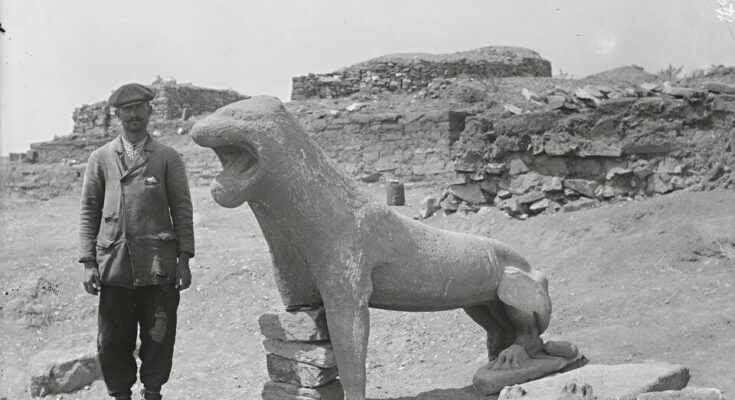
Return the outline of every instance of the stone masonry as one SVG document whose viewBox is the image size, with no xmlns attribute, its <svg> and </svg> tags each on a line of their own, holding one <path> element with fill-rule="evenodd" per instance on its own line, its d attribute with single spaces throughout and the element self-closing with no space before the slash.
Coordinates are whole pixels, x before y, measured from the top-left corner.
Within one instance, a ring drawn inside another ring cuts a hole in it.
<svg viewBox="0 0 735 400">
<path fill-rule="evenodd" d="M 491 46 L 469 51 L 439 55 L 422 53 L 404 54 L 394 54 L 376 58 L 341 70 L 330 74 L 312 74 L 292 78 L 292 100 L 300 100 L 312 98 L 332 98 L 345 97 L 361 91 L 371 93 L 389 92 L 410 93 L 425 89 L 434 79 L 461 76 L 480 78 L 518 76 L 551 76 L 551 63 L 532 50 L 516 47 Z"/>
<path fill-rule="evenodd" d="M 271 380 L 265 383 L 262 393 L 263 400 L 343 400 L 343 391 L 339 380 L 336 359 L 330 343 L 324 308 L 316 309 L 263 314 L 259 319 L 261 333 L 265 336 L 264 345 L 267 352 L 267 369 Z"/>
</svg>

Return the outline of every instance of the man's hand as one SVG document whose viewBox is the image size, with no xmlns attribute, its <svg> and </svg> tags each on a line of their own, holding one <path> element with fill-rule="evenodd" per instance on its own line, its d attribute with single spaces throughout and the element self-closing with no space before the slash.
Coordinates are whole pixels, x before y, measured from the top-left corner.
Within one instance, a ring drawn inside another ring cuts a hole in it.
<svg viewBox="0 0 735 400">
<path fill-rule="evenodd" d="M 86 261 L 85 264 L 85 279 L 83 283 L 85 289 L 87 293 L 94 295 L 98 295 L 100 288 L 100 276 L 97 264 L 95 261 Z"/>
<path fill-rule="evenodd" d="M 179 255 L 177 267 L 176 271 L 175 288 L 180 291 L 186 290 L 191 285 L 192 277 L 189 265 L 189 253 L 181 252 Z"/>
</svg>

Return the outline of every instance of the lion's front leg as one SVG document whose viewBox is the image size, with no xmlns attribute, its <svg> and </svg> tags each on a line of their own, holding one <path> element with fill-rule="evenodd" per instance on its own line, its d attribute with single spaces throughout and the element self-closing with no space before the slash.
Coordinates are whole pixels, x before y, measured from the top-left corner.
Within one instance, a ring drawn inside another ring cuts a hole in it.
<svg viewBox="0 0 735 400">
<path fill-rule="evenodd" d="M 319 282 L 319 287 L 324 303 L 331 342 L 335 353 L 340 377 L 346 400 L 364 400 L 366 389 L 366 362 L 369 331 L 369 300 L 372 289 L 370 275 L 363 270 L 364 265 L 357 258 L 342 262 L 338 268 L 327 268 Z"/>
</svg>

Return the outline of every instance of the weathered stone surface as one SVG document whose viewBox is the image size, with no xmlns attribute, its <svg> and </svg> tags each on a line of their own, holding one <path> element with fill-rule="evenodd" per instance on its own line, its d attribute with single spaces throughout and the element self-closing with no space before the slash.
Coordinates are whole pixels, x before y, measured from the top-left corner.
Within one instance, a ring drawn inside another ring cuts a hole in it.
<svg viewBox="0 0 735 400">
<path fill-rule="evenodd" d="M 340 380 L 335 380 L 323 386 L 314 388 L 307 388 L 287 383 L 270 381 L 266 382 L 261 393 L 263 400 L 340 400 L 344 399 L 342 386 Z"/>
<path fill-rule="evenodd" d="M 440 201 L 434 197 L 428 196 L 422 200 L 420 211 L 420 218 L 425 219 L 431 216 L 437 211 L 441 209 Z"/>
<path fill-rule="evenodd" d="M 449 212 L 449 213 L 457 211 L 458 207 L 461 202 L 457 197 L 450 193 L 450 194 L 445 197 L 440 203 L 441 208 L 445 211 L 445 213 Z"/>
<path fill-rule="evenodd" d="M 622 149 L 617 145 L 609 144 L 599 140 L 594 140 L 592 141 L 584 142 L 579 145 L 578 155 L 582 157 L 620 157 L 622 154 Z"/>
<path fill-rule="evenodd" d="M 320 368 L 313 365 L 292 360 L 269 353 L 266 355 L 267 361 L 267 369 L 270 377 L 273 381 L 287 383 L 310 388 L 323 386 L 337 378 L 338 374 L 337 366 L 328 368 Z"/>
<path fill-rule="evenodd" d="M 288 341 L 321 341 L 328 340 L 329 336 L 324 309 L 322 307 L 312 310 L 287 312 L 273 313 L 267 313 L 260 316 L 259 321 L 261 332 L 266 338 Z"/>
<path fill-rule="evenodd" d="M 518 176 L 512 181 L 509 189 L 512 193 L 517 195 L 521 195 L 527 192 L 528 190 L 537 185 L 541 183 L 541 178 L 539 174 L 532 171 L 525 174 Z"/>
<path fill-rule="evenodd" d="M 633 171 L 629 169 L 620 167 L 614 167 L 609 170 L 606 175 L 606 180 L 611 180 L 618 176 L 623 176 L 631 174 Z"/>
<path fill-rule="evenodd" d="M 655 193 L 664 194 L 670 192 L 674 190 L 674 186 L 671 181 L 671 177 L 667 174 L 654 173 L 649 176 L 647 180 L 647 185 L 646 190 L 650 193 Z"/>
<path fill-rule="evenodd" d="M 572 359 L 566 359 L 561 357 L 557 357 L 552 359 L 528 359 L 521 362 L 519 368 L 507 370 L 493 370 L 489 368 L 490 364 L 480 368 L 473 377 L 473 385 L 477 391 L 483 395 L 487 396 L 500 393 L 504 387 L 526 382 L 536 379 L 561 370 L 565 367 L 581 359 L 583 355 L 579 355 Z"/>
<path fill-rule="evenodd" d="M 563 107 L 566 99 L 565 96 L 557 95 L 553 95 L 548 97 L 548 107 L 551 111 L 552 110 L 558 109 Z"/>
<path fill-rule="evenodd" d="M 505 172 L 507 168 L 505 163 L 490 163 L 485 166 L 484 170 L 486 174 L 493 175 L 501 175 Z"/>
<path fill-rule="evenodd" d="M 499 185 L 497 180 L 491 179 L 486 179 L 480 182 L 480 188 L 482 191 L 491 195 L 498 193 L 499 189 Z"/>
<path fill-rule="evenodd" d="M 703 83 L 703 87 L 707 90 L 711 92 L 727 94 L 735 94 L 735 85 L 719 82 L 707 81 Z"/>
<path fill-rule="evenodd" d="M 541 189 L 545 192 L 550 192 L 561 191 L 564 189 L 563 185 L 564 179 L 558 176 L 554 176 L 549 179 L 545 179 Z"/>
<path fill-rule="evenodd" d="M 529 209 L 532 213 L 536 213 L 541 212 L 549 208 L 550 204 L 550 200 L 545 198 L 540 200 L 539 200 L 530 205 Z"/>
<path fill-rule="evenodd" d="M 482 158 L 482 154 L 479 150 L 471 149 L 466 151 L 460 159 L 456 161 L 454 167 L 455 171 L 462 172 L 474 172 L 478 171 L 481 167 L 483 162 Z"/>
<path fill-rule="evenodd" d="M 528 167 L 523 160 L 519 159 L 514 159 L 510 161 L 510 165 L 509 170 L 510 175 L 517 175 L 522 174 L 529 171 Z"/>
<path fill-rule="evenodd" d="M 570 202 L 564 205 L 562 209 L 566 212 L 578 211 L 582 209 L 593 208 L 599 203 L 595 200 L 590 198 L 581 198 L 581 199 Z"/>
<path fill-rule="evenodd" d="M 712 388 L 686 387 L 680 390 L 668 390 L 642 393 L 637 396 L 637 400 L 723 400 L 724 398 L 720 390 Z"/>
<path fill-rule="evenodd" d="M 518 385 L 516 393 L 525 392 L 522 397 L 507 397 L 503 400 L 519 399 L 528 400 L 557 400 L 567 384 L 575 382 L 582 385 L 587 384 L 592 387 L 595 397 L 600 400 L 633 400 L 642 393 L 654 391 L 675 390 L 685 387 L 689 379 L 689 372 L 687 368 L 679 365 L 661 363 L 657 364 L 651 363 L 649 364 L 593 365 L 587 365 L 578 369 Z"/>
<path fill-rule="evenodd" d="M 565 187 L 573 190 L 587 197 L 594 198 L 595 196 L 595 191 L 599 185 L 597 182 L 588 180 L 578 179 L 568 179 L 563 182 Z"/>
<path fill-rule="evenodd" d="M 410 93 L 422 90 L 431 90 L 431 84 L 437 78 L 455 77 L 460 75 L 478 78 L 513 76 L 551 76 L 551 64 L 537 53 L 531 50 L 517 47 L 499 46 L 489 46 L 473 50 L 448 54 L 435 54 L 419 53 L 386 55 L 356 64 L 336 72 L 324 74 L 312 74 L 292 78 L 292 100 L 300 100 L 310 98 L 330 98 L 345 97 L 360 91 Z"/>
<path fill-rule="evenodd" d="M 473 204 L 481 204 L 486 203 L 486 199 L 482 192 L 480 183 L 472 183 L 468 184 L 459 184 L 451 185 L 449 189 L 451 193 L 460 199 Z"/>
<path fill-rule="evenodd" d="M 601 101 L 597 108 L 598 111 L 605 114 L 619 114 L 624 112 L 628 110 L 635 102 L 635 98 L 619 98 L 617 99 L 610 99 Z"/>
<path fill-rule="evenodd" d="M 518 198 L 518 202 L 522 204 L 528 204 L 536 202 L 544 198 L 545 196 L 544 192 L 542 191 L 532 191 Z"/>
<path fill-rule="evenodd" d="M 100 367 L 97 359 L 96 332 L 88 332 L 68 336 L 48 344 L 43 349 L 29 360 L 27 375 L 29 382 L 29 393 L 33 396 L 44 396 L 56 393 L 66 393 L 75 391 L 89 385 L 102 377 Z"/>
<path fill-rule="evenodd" d="M 296 361 L 313 365 L 322 368 L 328 368 L 336 366 L 336 361 L 332 347 L 329 342 L 290 342 L 274 339 L 266 338 L 263 343 L 265 350 L 281 357 Z"/>
</svg>

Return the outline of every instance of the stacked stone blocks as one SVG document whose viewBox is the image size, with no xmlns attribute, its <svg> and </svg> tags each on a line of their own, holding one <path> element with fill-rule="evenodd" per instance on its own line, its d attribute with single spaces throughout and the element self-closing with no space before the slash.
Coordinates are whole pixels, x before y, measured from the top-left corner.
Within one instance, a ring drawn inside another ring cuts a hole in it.
<svg viewBox="0 0 735 400">
<path fill-rule="evenodd" d="M 270 379 L 264 386 L 262 396 L 264 400 L 343 400 L 343 391 L 339 380 L 336 359 L 330 342 L 324 309 L 320 307 L 316 309 L 263 314 L 259 319 L 261 332 L 265 337 L 263 344 L 267 352 L 267 368 Z"/>
</svg>

